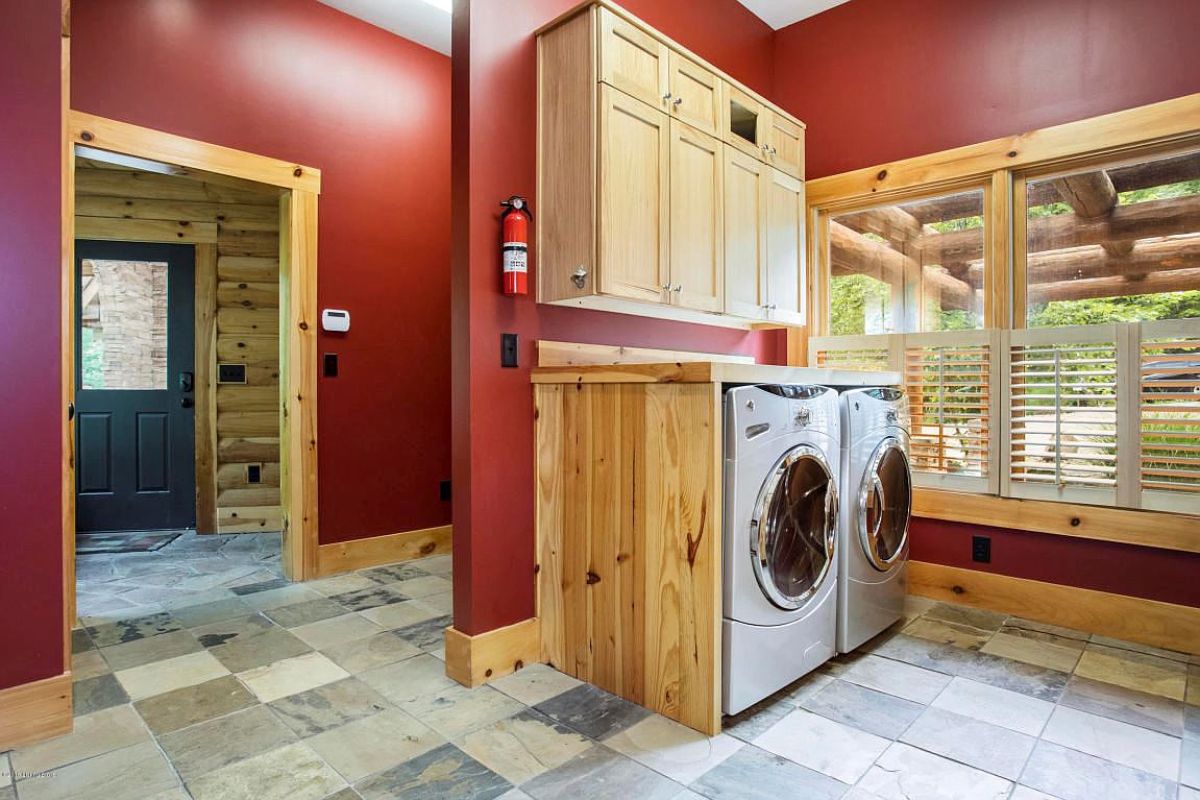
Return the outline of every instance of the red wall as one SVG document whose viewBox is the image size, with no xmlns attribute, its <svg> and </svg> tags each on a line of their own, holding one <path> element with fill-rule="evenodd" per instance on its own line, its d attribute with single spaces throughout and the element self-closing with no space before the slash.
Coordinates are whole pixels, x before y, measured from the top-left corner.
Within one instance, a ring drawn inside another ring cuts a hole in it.
<svg viewBox="0 0 1200 800">
<path fill-rule="evenodd" d="M 6 457 L 0 458 L 0 605 L 8 621 L 0 647 L 0 689 L 62 673 L 63 669 L 60 429 L 63 412 L 59 380 L 60 205 L 61 123 L 60 17 L 58 3 L 5 3 L 0 35 L 0 143 L 0 326 L 0 437 Z"/>
<path fill-rule="evenodd" d="M 1194 37 L 1200 26 L 1200 4 L 1193 0 L 1019 0 L 1002 3 L 989 0 L 854 0 L 776 32 L 774 52 L 775 98 L 807 123 L 807 175 L 812 178 L 1054 125 L 1200 91 L 1200 52 Z"/>
<path fill-rule="evenodd" d="M 455 5 L 454 145 L 455 193 L 454 230 L 454 498 L 455 627 L 473 634 L 527 618 L 534 613 L 533 415 L 529 367 L 536 359 L 533 342 L 540 338 L 755 354 L 764 362 L 778 361 L 783 355 L 779 336 L 651 320 L 633 316 L 540 306 L 530 297 L 514 299 L 499 294 L 498 201 L 514 193 L 529 197 L 536 220 L 539 209 L 535 189 L 536 58 L 533 31 L 575 4 L 575 0 L 528 0 L 512 3 L 458 0 Z M 771 29 L 733 0 L 625 0 L 624 7 L 752 87 L 767 92 L 771 86 Z M 521 337 L 521 369 L 499 367 L 500 332 L 515 332 Z"/>
<path fill-rule="evenodd" d="M 1200 91 L 1200 50 L 1193 41 L 1200 26 L 1200 4 L 1192 0 L 1019 0 L 1003 4 L 986 0 L 854 0 L 777 32 L 775 44 L 775 98 L 808 124 L 808 175 L 818 177 L 1071 121 Z M 1200 606 L 1200 556 L 1058 536 L 927 520 L 913 522 L 913 557 L 921 560 Z M 983 566 L 970 561 L 971 533 L 991 534 L 993 563 Z"/>
<path fill-rule="evenodd" d="M 340 376 L 320 379 L 318 405 L 320 540 L 333 542 L 449 523 L 450 506 L 439 499 L 439 482 L 450 477 L 450 310 L 449 58 L 310 0 L 73 0 L 71 105 L 76 109 L 322 169 L 319 215 L 319 306 L 350 309 L 353 329 L 346 336 L 319 333 L 318 351 L 340 353 Z"/>
</svg>

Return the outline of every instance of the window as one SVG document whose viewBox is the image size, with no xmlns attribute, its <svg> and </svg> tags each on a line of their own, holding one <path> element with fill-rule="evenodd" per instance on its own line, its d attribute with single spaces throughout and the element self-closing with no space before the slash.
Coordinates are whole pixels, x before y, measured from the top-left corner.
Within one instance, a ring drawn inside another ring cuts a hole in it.
<svg viewBox="0 0 1200 800">
<path fill-rule="evenodd" d="M 1031 328 L 1200 317 L 1200 150 L 1031 179 L 1025 183 L 1025 246 L 1024 253 L 1026 279 L 1025 326 Z"/>
<path fill-rule="evenodd" d="M 79 307 L 80 320 L 80 388 L 86 390 L 108 389 L 139 390 L 165 389 L 167 385 L 167 267 L 166 263 L 83 259 Z"/>
<path fill-rule="evenodd" d="M 981 328 L 984 322 L 983 307 L 985 252 L 984 190 L 978 189 L 832 215 L 829 219 L 828 254 L 830 266 L 828 316 L 832 335 L 926 332 Z"/>
</svg>

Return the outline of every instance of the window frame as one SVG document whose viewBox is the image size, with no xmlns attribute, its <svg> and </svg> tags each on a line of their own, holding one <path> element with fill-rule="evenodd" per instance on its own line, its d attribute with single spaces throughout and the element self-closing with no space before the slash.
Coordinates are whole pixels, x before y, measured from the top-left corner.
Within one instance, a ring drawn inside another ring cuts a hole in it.
<svg viewBox="0 0 1200 800">
<path fill-rule="evenodd" d="M 1006 365 L 1011 331 L 1025 330 L 1027 243 L 1025 192 L 1028 181 L 1094 166 L 1117 166 L 1200 148 L 1200 95 L 1196 94 L 1031 132 L 813 180 L 808 182 L 809 265 L 809 329 L 789 335 L 789 364 L 802 365 L 833 339 L 862 337 L 829 337 L 829 216 L 983 187 L 985 224 L 984 330 L 1002 337 Z M 1006 496 L 990 488 L 969 489 L 958 481 L 916 482 L 915 515 L 964 522 L 1003 519 L 1009 527 L 1200 553 L 1200 516 L 1184 512 L 1182 504 L 1168 503 L 1146 508 L 1140 483 L 1123 486 L 1117 501 L 1122 504 L 1079 505 L 1072 497 L 1042 500 Z M 1007 484 L 1008 448 L 1000 443 L 1007 434 L 1009 399 L 1005 368 L 993 372 L 993 384 L 1003 392 L 1002 432 L 990 443 L 990 464 L 1003 454 L 1001 468 L 992 476 Z M 1137 349 L 1138 322 L 1119 326 Z M 901 343 L 890 345 L 890 353 L 904 352 L 903 334 L 880 334 L 877 338 L 897 337 Z M 1126 400 L 1124 427 L 1140 425 L 1140 417 L 1132 417 Z"/>
</svg>

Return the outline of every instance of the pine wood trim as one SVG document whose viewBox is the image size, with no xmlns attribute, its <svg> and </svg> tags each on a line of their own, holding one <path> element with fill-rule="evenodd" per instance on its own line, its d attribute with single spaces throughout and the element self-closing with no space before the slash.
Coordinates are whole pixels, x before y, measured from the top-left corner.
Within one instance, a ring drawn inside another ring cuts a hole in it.
<svg viewBox="0 0 1200 800">
<path fill-rule="evenodd" d="M 0 752 L 69 733 L 73 727 L 72 696 L 72 675 L 67 671 L 60 675 L 0 690 Z"/>
<path fill-rule="evenodd" d="M 909 561 L 908 566 L 908 590 L 911 594 L 1008 613 L 1030 619 L 1181 652 L 1200 654 L 1200 609 L 1153 600 L 918 561 Z"/>
<path fill-rule="evenodd" d="M 320 545 L 317 552 L 317 562 L 314 578 L 380 565 L 407 561 L 428 556 L 451 553 L 452 547 L 452 525 L 440 526 L 342 542 Z"/>
<path fill-rule="evenodd" d="M 514 672 L 529 664 L 540 662 L 541 632 L 539 619 L 534 617 L 507 626 L 472 636 L 450 627 L 445 630 L 446 675 L 464 686 L 473 688 Z"/>
<path fill-rule="evenodd" d="M 1200 551 L 1200 517 L 1174 513 L 994 496 L 916 487 L 913 493 L 913 515 L 917 517 L 1000 527 L 1195 553 Z"/>
<path fill-rule="evenodd" d="M 217 246 L 208 243 L 195 246 L 195 361 L 194 365 L 195 433 L 196 529 L 199 534 L 217 533 L 217 490 L 216 481 L 217 459 L 215 358 L 217 300 Z"/>
<path fill-rule="evenodd" d="M 76 615 L 75 520 L 74 420 L 67 410 L 73 407 L 75 392 L 75 339 L 74 335 L 75 303 L 74 226 L 75 204 L 75 152 L 67 132 L 70 89 L 70 43 L 69 34 L 70 0 L 63 0 L 63 36 L 61 42 L 61 115 L 62 134 L 61 151 L 60 292 L 60 339 L 62 352 L 60 370 L 62 428 L 60 433 L 61 465 L 62 595 L 64 619 L 63 628 L 63 669 L 68 670 L 71 662 L 71 632 Z"/>
<path fill-rule="evenodd" d="M 76 221 L 76 237 L 82 239 L 140 242 L 152 242 L 192 244 L 207 243 L 215 244 L 218 239 L 218 223 L 183 222 L 168 220 L 151 220 L 79 216 Z"/>
<path fill-rule="evenodd" d="M 321 189 L 321 173 L 318 169 L 233 149 L 72 110 L 69 114 L 68 137 L 74 143 L 185 167 L 289 189 L 319 194 Z"/>
<path fill-rule="evenodd" d="M 636 347 L 543 340 L 537 341 L 538 367 L 578 366 L 583 365 L 612 365 L 642 363 L 687 362 L 716 362 L 754 364 L 755 360 L 753 356 Z"/>
<path fill-rule="evenodd" d="M 1185 138 L 1195 133 L 1200 112 L 1200 92 L 1160 102 L 926 155 L 891 162 L 809 181 L 808 192 L 810 205 L 826 206 L 832 203 L 867 197 L 883 197 L 892 192 L 919 186 L 928 187 L 968 177 L 983 177 L 996 170 L 1025 168 L 1044 162 L 1106 152 L 1115 153 L 1130 147 Z"/>
</svg>

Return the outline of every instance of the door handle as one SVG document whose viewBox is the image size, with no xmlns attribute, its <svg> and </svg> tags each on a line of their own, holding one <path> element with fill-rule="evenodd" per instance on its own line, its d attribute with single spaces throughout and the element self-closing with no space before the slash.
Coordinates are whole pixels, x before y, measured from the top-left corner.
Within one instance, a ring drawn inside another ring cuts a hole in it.
<svg viewBox="0 0 1200 800">
<path fill-rule="evenodd" d="M 183 393 L 192 392 L 194 387 L 194 372 L 181 372 L 179 375 L 179 388 Z"/>
<path fill-rule="evenodd" d="M 194 408 L 194 401 L 192 397 L 185 396 L 181 398 L 180 403 L 182 408 Z"/>
<path fill-rule="evenodd" d="M 76 411 L 75 404 L 69 401 L 67 409 L 67 418 L 68 422 L 73 421 L 75 417 Z"/>
</svg>

